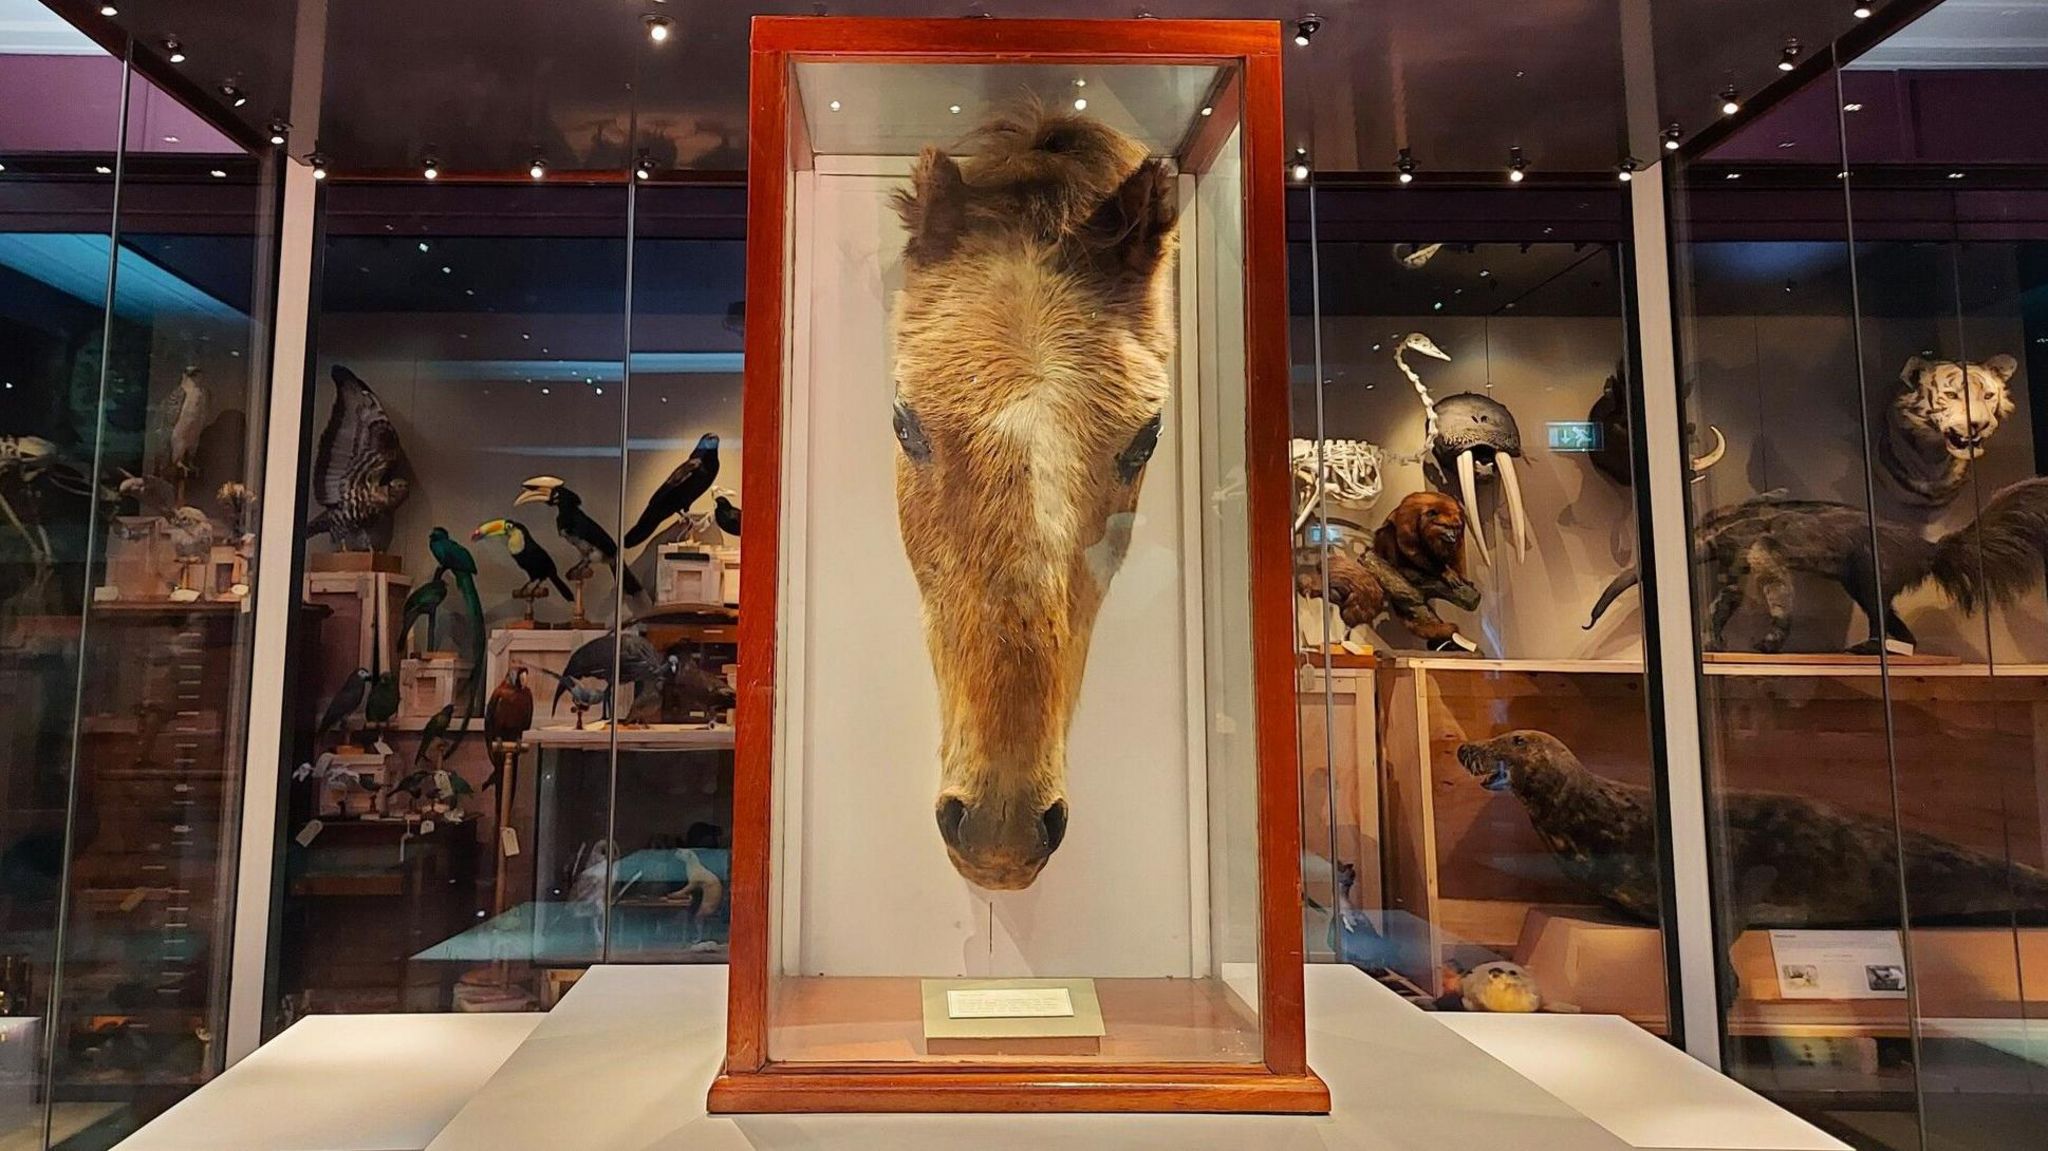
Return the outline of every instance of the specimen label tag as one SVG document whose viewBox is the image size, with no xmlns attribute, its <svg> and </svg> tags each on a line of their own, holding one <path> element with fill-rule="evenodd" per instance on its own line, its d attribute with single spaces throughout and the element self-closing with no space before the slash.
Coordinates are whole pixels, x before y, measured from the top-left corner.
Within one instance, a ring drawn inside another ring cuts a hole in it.
<svg viewBox="0 0 2048 1151">
<path fill-rule="evenodd" d="M 501 829 L 501 851 L 504 856 L 511 857 L 519 855 L 520 850 L 516 828 L 507 826 Z"/>
<path fill-rule="evenodd" d="M 947 1016 L 955 1019 L 1069 1018 L 1075 1014 L 1072 996 L 1066 987 L 947 990 Z"/>
<path fill-rule="evenodd" d="M 324 828 L 323 822 L 317 818 L 308 821 L 300 830 L 295 837 L 296 842 L 302 847 L 308 846 L 317 838 Z"/>
</svg>

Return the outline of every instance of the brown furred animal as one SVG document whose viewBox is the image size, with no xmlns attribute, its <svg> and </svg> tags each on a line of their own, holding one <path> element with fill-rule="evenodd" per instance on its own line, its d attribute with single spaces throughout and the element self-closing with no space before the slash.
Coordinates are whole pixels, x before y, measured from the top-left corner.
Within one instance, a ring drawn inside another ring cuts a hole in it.
<svg viewBox="0 0 2048 1151">
<path fill-rule="evenodd" d="M 1455 577 L 1462 582 L 1464 575 L 1465 511 L 1456 499 L 1443 493 L 1420 491 L 1405 496 L 1374 534 L 1375 553 L 1407 574 L 1430 578 Z"/>
<path fill-rule="evenodd" d="M 922 153 L 896 205 L 908 232 L 892 330 L 899 527 L 922 599 L 927 644 L 941 700 L 941 782 L 934 812 L 950 858 L 962 876 L 988 889 L 1018 890 L 1033 883 L 1067 831 L 1066 738 L 1098 609 L 1128 546 L 1145 465 L 1158 441 L 1172 388 L 1168 365 L 1176 341 L 1170 291 L 1178 212 L 1174 174 L 1135 142 L 1095 120 L 1031 109 L 992 122 L 971 136 L 972 155 L 963 163 L 934 148 Z"/>
</svg>

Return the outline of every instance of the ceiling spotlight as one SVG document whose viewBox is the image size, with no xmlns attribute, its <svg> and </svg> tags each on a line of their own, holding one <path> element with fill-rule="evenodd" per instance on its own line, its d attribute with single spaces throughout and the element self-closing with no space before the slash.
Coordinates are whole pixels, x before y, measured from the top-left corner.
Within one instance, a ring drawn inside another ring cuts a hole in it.
<svg viewBox="0 0 2048 1151">
<path fill-rule="evenodd" d="M 1398 173 L 1397 178 L 1402 185 L 1413 183 L 1416 164 L 1409 149 L 1404 147 L 1400 149 L 1395 167 Z"/>
<path fill-rule="evenodd" d="M 245 106 L 248 101 L 248 96 L 238 85 L 231 81 L 225 81 L 217 88 L 221 96 L 230 101 L 232 107 L 239 108 Z"/>
<path fill-rule="evenodd" d="M 1860 112 L 1865 107 L 1861 102 L 1851 102 L 1843 104 L 1843 111 L 1851 113 Z"/>
<path fill-rule="evenodd" d="M 655 14 L 651 14 L 643 17 L 650 40 L 657 45 L 664 43 L 670 38 L 674 22 L 669 17 Z"/>
<path fill-rule="evenodd" d="M 1618 168 L 1617 179 L 1623 183 L 1631 183 L 1638 166 L 1637 162 L 1631 157 L 1623 158 Z"/>
<path fill-rule="evenodd" d="M 287 122 L 280 120 L 272 120 L 268 126 L 269 142 L 276 147 L 286 144 L 290 126 Z"/>
<path fill-rule="evenodd" d="M 962 109 L 961 105 L 957 104 L 949 105 L 949 114 L 957 115 L 961 113 Z"/>
<path fill-rule="evenodd" d="M 187 57 L 179 41 L 174 37 L 167 37 L 162 42 L 162 47 L 165 52 L 170 63 L 180 64 L 186 61 Z"/>
<path fill-rule="evenodd" d="M 1679 125 L 1674 121 L 1664 129 L 1661 135 L 1663 150 L 1676 152 L 1679 148 L 1683 133 Z"/>
<path fill-rule="evenodd" d="M 1852 10 L 1852 15 L 1857 19 L 1868 19 L 1873 13 L 1873 9 L 1871 5 L 1867 3 L 1857 3 Z"/>
<path fill-rule="evenodd" d="M 100 16 L 111 18 L 119 16 L 119 9 L 113 4 L 103 4 L 99 9 Z"/>
<path fill-rule="evenodd" d="M 828 106 L 831 111 L 836 112 L 840 110 L 842 106 L 840 100 L 831 100 Z"/>
<path fill-rule="evenodd" d="M 95 165 L 94 172 L 100 175 L 112 175 L 112 168 L 105 165 Z"/>
<path fill-rule="evenodd" d="M 212 178 L 219 179 L 225 179 L 227 176 L 227 171 L 220 169 L 213 169 L 208 173 Z"/>
<path fill-rule="evenodd" d="M 1208 117 L 1212 115 L 1214 110 L 1212 106 L 1203 106 L 1200 110 L 1200 115 L 1204 117 Z"/>
<path fill-rule="evenodd" d="M 1960 180 L 1965 178 L 1966 173 L 1962 171 L 1951 171 L 1946 174 L 1946 178 L 1950 180 Z"/>
<path fill-rule="evenodd" d="M 1084 98 L 1077 98 L 1073 102 L 1073 108 L 1077 111 L 1085 111 L 1088 106 L 1088 101 Z"/>
<path fill-rule="evenodd" d="M 1309 45 L 1315 34 L 1319 31 L 1322 22 L 1315 14 L 1308 14 L 1297 21 L 1294 43 L 1298 46 L 1305 47 Z"/>
<path fill-rule="evenodd" d="M 1723 88 L 1719 94 L 1721 114 L 1730 116 L 1735 115 L 1740 109 L 1739 90 L 1731 83 Z"/>
<path fill-rule="evenodd" d="M 1306 181 L 1310 177 L 1311 169 L 1309 154 L 1305 148 L 1297 148 L 1290 170 L 1293 179 L 1298 182 Z"/>
<path fill-rule="evenodd" d="M 440 175 L 439 160 L 430 154 L 423 160 L 422 174 L 425 179 L 431 181 L 437 180 Z"/>
<path fill-rule="evenodd" d="M 1520 183 L 1524 181 L 1528 164 L 1520 146 L 1515 146 L 1510 148 L 1509 181 L 1515 183 Z"/>
<path fill-rule="evenodd" d="M 313 152 L 306 159 L 312 170 L 312 176 L 317 181 L 325 180 L 328 174 L 327 169 L 327 159 L 322 153 Z"/>
<path fill-rule="evenodd" d="M 546 164 L 543 158 L 536 155 L 530 164 L 529 173 L 530 178 L 537 181 L 545 178 L 546 172 Z"/>
<path fill-rule="evenodd" d="M 636 164 L 635 173 L 636 178 L 644 181 L 650 179 L 655 169 L 655 164 L 652 158 L 643 153 Z"/>
<path fill-rule="evenodd" d="M 1801 49 L 1799 41 L 1795 38 L 1788 38 L 1783 49 L 1777 66 L 1780 71 L 1791 72 L 1796 68 Z"/>
</svg>

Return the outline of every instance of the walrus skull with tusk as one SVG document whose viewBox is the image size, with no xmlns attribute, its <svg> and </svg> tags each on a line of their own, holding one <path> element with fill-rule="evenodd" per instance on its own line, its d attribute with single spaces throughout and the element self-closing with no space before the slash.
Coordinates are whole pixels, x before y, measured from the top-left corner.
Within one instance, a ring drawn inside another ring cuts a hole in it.
<svg viewBox="0 0 2048 1151">
<path fill-rule="evenodd" d="M 1478 479 L 1498 477 L 1509 510 L 1511 535 L 1518 558 L 1526 558 L 1530 534 L 1518 474 L 1512 462 L 1523 454 L 1518 424 L 1509 409 L 1489 396 L 1467 392 L 1436 401 L 1404 358 L 1409 351 L 1447 361 L 1451 358 L 1423 333 L 1413 332 L 1402 338 L 1394 353 L 1396 363 L 1420 396 L 1426 412 L 1426 450 L 1435 460 L 1441 476 L 1457 475 L 1460 497 L 1466 509 L 1471 538 L 1482 559 L 1491 562 L 1477 497 Z"/>
</svg>

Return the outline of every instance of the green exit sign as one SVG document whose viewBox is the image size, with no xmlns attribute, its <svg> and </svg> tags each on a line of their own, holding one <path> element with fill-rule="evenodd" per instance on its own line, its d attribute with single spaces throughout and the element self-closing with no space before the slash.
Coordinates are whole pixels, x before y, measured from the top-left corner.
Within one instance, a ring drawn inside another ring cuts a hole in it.
<svg viewBox="0 0 2048 1151">
<path fill-rule="evenodd" d="M 1587 453 L 1599 451 L 1603 446 L 1602 428 L 1598 423 L 1590 421 L 1555 421 L 1547 423 L 1547 440 L 1549 449 L 1554 451 Z"/>
</svg>

